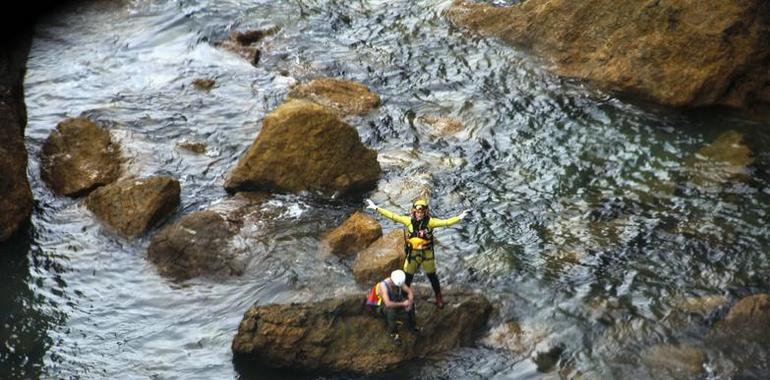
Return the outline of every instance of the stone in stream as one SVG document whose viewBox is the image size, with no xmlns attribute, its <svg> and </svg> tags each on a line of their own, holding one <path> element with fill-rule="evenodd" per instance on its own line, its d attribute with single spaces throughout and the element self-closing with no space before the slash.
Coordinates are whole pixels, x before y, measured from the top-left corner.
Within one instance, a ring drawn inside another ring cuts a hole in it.
<svg viewBox="0 0 770 380">
<path fill-rule="evenodd" d="M 108 131 L 87 118 L 71 118 L 60 122 L 45 141 L 42 147 L 41 156 L 41 176 L 51 189 L 57 194 L 75 197 L 87 194 L 96 188 L 114 182 L 120 174 L 120 150 L 117 144 L 113 142 Z"/>
<path fill-rule="evenodd" d="M 296 192 L 313 191 L 352 196 L 374 189 L 381 172 L 377 157 L 377 152 L 363 145 L 356 129 L 341 120 L 336 113 L 325 107 L 306 101 L 292 100 L 280 106 L 265 117 L 261 131 L 252 145 L 239 161 L 226 180 L 225 187 L 230 192 L 247 190 Z"/>
<path fill-rule="evenodd" d="M 305 84 L 301 84 L 294 87 L 288 95 L 289 98 L 300 99 L 311 101 L 338 111 L 344 115 L 354 114 L 357 115 L 364 115 L 380 104 L 380 97 L 366 86 L 357 82 L 335 78 L 319 78 Z"/>
<path fill-rule="evenodd" d="M 384 318 L 371 315 L 362 307 L 366 294 L 360 293 L 313 303 L 297 303 L 285 305 L 255 305 L 246 312 L 231 345 L 237 368 L 245 363 L 304 371 L 327 371 L 372 374 L 391 370 L 403 363 L 417 358 L 434 357 L 457 347 L 472 345 L 477 335 L 486 324 L 492 308 L 486 298 L 479 294 L 463 291 L 449 291 L 445 293 L 447 304 L 443 310 L 436 309 L 434 305 L 427 302 L 430 292 L 426 290 L 417 294 L 417 323 L 422 329 L 421 335 L 416 336 L 401 328 L 402 345 L 395 345 L 387 332 Z"/>
<path fill-rule="evenodd" d="M 607 0 L 574 1 L 568 0 L 531 0 L 504 7 L 475 2 L 456 0 L 446 15 L 456 24 L 486 35 L 499 37 L 508 43 L 529 50 L 553 63 L 552 69 L 562 76 L 587 79 L 604 88 L 634 94 L 666 105 L 692 107 L 718 105 L 733 107 L 745 107 L 755 103 L 770 104 L 770 27 L 770 3 L 763 0 L 733 0 L 692 3 L 675 1 L 669 2 L 638 0 L 621 1 Z"/>
<path fill-rule="evenodd" d="M 275 26 L 264 30 L 257 30 L 239 31 L 231 32 L 228 39 L 217 44 L 216 46 L 235 53 L 239 55 L 255 66 L 259 63 L 261 52 L 259 48 L 253 45 L 268 36 L 271 36 L 277 33 L 281 29 L 279 27 Z"/>
<path fill-rule="evenodd" d="M 360 212 L 354 212 L 343 224 L 326 234 L 322 240 L 332 254 L 342 257 L 348 256 L 354 254 L 367 247 L 374 241 L 382 236 L 382 228 L 375 218 L 368 214 Z"/>
<path fill-rule="evenodd" d="M 86 207 L 96 215 L 101 221 L 120 234 L 126 237 L 133 237 L 145 232 L 166 217 L 177 208 L 180 202 L 180 186 L 178 181 L 165 175 L 139 179 L 127 179 L 110 184 L 97 189 L 91 193 L 85 201 Z"/>
<path fill-rule="evenodd" d="M 264 195 L 242 193 L 206 210 L 194 212 L 183 217 L 175 223 L 165 227 L 154 236 L 148 249 L 148 258 L 157 268 L 160 273 L 175 280 L 181 281 L 200 276 L 219 278 L 242 275 L 252 252 L 252 247 L 245 243 L 246 239 L 253 238 L 254 231 L 249 231 L 250 236 L 238 236 L 244 225 L 254 225 L 261 217 L 261 212 L 258 207 L 264 199 Z"/>
</svg>

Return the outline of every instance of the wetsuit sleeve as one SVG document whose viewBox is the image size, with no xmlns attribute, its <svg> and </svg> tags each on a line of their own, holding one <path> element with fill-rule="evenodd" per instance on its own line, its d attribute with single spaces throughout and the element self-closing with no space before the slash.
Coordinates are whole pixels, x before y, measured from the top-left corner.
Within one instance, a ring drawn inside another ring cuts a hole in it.
<svg viewBox="0 0 770 380">
<path fill-rule="evenodd" d="M 429 227 L 432 228 L 441 227 L 445 227 L 450 226 L 459 222 L 463 219 L 457 216 L 451 218 L 445 219 L 431 218 L 429 221 Z"/>
<path fill-rule="evenodd" d="M 408 226 L 411 222 L 411 217 L 399 215 L 394 213 L 393 212 L 380 207 L 377 207 L 376 211 L 385 217 L 398 223 Z"/>
</svg>

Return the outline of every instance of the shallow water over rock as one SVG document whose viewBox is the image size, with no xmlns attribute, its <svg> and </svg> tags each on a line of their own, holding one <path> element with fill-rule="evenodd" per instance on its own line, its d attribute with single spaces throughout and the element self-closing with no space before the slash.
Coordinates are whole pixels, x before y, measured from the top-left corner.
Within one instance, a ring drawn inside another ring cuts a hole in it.
<svg viewBox="0 0 770 380">
<path fill-rule="evenodd" d="M 768 236 L 770 136 L 766 125 L 716 111 L 681 113 L 619 99 L 543 71 L 537 61 L 493 39 L 480 38 L 452 26 L 442 15 L 450 1 L 199 1 L 107 2 L 79 5 L 39 21 L 26 75 L 28 172 L 37 204 L 29 233 L 4 246 L 2 272 L 9 284 L 8 353 L 2 351 L 0 373 L 42 374 L 45 378 L 226 378 L 349 377 L 345 375 L 299 374 L 233 366 L 230 346 L 244 313 L 251 305 L 312 301 L 360 290 L 351 270 L 352 260 L 323 254 L 321 238 L 364 203 L 309 194 L 272 196 L 259 205 L 262 221 L 247 226 L 266 238 L 234 241 L 251 254 L 242 276 L 173 281 L 161 275 L 147 258 L 147 247 L 159 227 L 133 240 L 122 239 L 102 226 L 78 199 L 55 196 L 40 178 L 39 150 L 57 123 L 68 117 L 87 116 L 105 126 L 121 146 L 124 176 L 169 175 L 181 183 L 181 206 L 166 224 L 225 201 L 224 179 L 258 134 L 264 117 L 284 101 L 292 85 L 321 77 L 338 77 L 363 83 L 380 96 L 382 105 L 365 115 L 346 117 L 368 146 L 378 151 L 383 174 L 370 197 L 381 206 L 404 212 L 414 197 L 429 191 L 435 216 L 450 217 L 469 207 L 474 213 L 460 225 L 436 231 L 438 268 L 443 285 L 479 288 L 495 307 L 488 336 L 476 346 L 406 366 L 397 374 L 425 378 L 536 378 L 540 376 L 599 378 L 651 378 L 659 375 L 645 358 L 665 347 L 703 354 L 703 374 L 712 377 L 770 377 L 767 346 L 752 345 L 749 351 L 709 344 L 708 332 L 741 297 L 770 291 Z M 725 165 L 697 155 L 729 129 L 741 134 L 754 159 L 750 167 L 739 169 L 741 180 L 698 181 L 693 166 L 709 174 Z M 233 31 L 277 27 L 279 31 L 255 44 L 262 52 L 256 66 L 235 53 L 215 47 Z M 426 120 L 450 120 L 463 127 L 436 131 Z M 687 304 L 725 297 L 727 301 L 693 311 Z M 193 83 L 203 77 L 217 84 L 204 92 Z M 183 147 L 191 140 L 206 147 L 201 155 Z M 379 218 L 386 234 L 399 226 Z M 690 363 L 670 363 L 676 369 Z M 424 274 L 415 281 L 428 284 Z"/>
</svg>

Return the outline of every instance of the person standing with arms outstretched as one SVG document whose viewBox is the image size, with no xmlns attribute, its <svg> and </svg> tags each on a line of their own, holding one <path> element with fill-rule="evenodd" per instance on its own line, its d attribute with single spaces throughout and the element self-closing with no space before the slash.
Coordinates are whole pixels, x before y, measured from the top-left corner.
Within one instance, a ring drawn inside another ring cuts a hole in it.
<svg viewBox="0 0 770 380">
<path fill-rule="evenodd" d="M 387 218 L 406 226 L 408 234 L 406 245 L 406 258 L 403 269 L 406 274 L 406 285 L 411 286 L 414 275 L 422 265 L 435 294 L 437 307 L 441 309 L 444 305 L 440 287 L 440 282 L 436 270 L 435 258 L 433 246 L 433 229 L 450 226 L 459 222 L 467 216 L 469 210 L 462 211 L 460 215 L 447 219 L 432 218 L 430 214 L 427 200 L 419 199 L 413 203 L 410 215 L 399 215 L 393 212 L 377 206 L 373 201 L 367 198 L 367 208 L 372 209 Z"/>
</svg>

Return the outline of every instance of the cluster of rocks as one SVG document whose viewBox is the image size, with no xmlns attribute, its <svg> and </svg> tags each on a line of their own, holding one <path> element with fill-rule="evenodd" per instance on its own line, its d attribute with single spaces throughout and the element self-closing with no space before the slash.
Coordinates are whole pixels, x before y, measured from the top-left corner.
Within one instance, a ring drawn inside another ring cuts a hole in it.
<svg viewBox="0 0 770 380">
<path fill-rule="evenodd" d="M 267 217 L 260 206 L 272 192 L 312 192 L 322 195 L 357 196 L 374 188 L 381 173 L 376 151 L 364 146 L 355 128 L 342 119 L 349 114 L 364 114 L 379 104 L 379 97 L 361 84 L 337 79 L 323 78 L 297 87 L 287 101 L 265 117 L 260 133 L 225 180 L 225 187 L 233 196 L 207 209 L 185 215 L 153 234 L 148 250 L 148 258 L 163 276 L 179 281 L 201 276 L 219 278 L 243 274 L 251 255 L 243 239 L 256 238 L 252 226 Z M 425 329 L 423 338 L 405 338 L 405 344 L 395 347 L 385 331 L 384 320 L 362 313 L 363 293 L 313 304 L 255 306 L 247 312 L 232 345 L 236 357 L 280 367 L 373 373 L 392 369 L 401 362 L 442 352 L 458 346 L 471 344 L 475 335 L 485 323 L 491 309 L 488 301 L 478 294 L 448 291 L 446 310 L 439 310 L 427 301 L 429 291 L 420 292 L 420 323 Z M 126 238 L 136 237 L 149 231 L 171 215 L 179 205 L 181 188 L 178 181 L 167 176 L 132 178 L 121 170 L 121 149 L 104 126 L 86 118 L 72 118 L 60 122 L 44 143 L 41 155 L 41 176 L 55 194 L 71 197 L 85 197 L 84 205 L 111 230 Z M 383 236 L 381 225 L 371 216 L 357 212 L 342 225 L 325 236 L 324 241 L 331 253 L 343 257 L 355 254 L 354 275 L 367 288 L 401 265 L 404 258 L 401 230 Z M 214 84 L 207 82 L 195 85 L 205 89 Z"/>
</svg>

